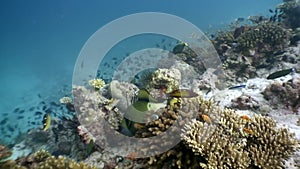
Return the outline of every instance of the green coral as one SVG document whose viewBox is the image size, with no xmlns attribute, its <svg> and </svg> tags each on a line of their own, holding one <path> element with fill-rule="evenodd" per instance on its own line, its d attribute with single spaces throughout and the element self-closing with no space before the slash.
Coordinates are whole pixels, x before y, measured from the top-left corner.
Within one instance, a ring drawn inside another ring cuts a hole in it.
<svg viewBox="0 0 300 169">
<path fill-rule="evenodd" d="M 49 157 L 51 157 L 51 154 L 45 150 L 40 150 L 34 153 L 34 157 L 36 161 L 40 162 L 48 158 Z"/>
<path fill-rule="evenodd" d="M 96 89 L 97 90 L 102 89 L 100 88 L 104 87 L 105 83 L 104 80 L 100 79 L 91 79 L 93 80 L 89 80 L 89 85 L 90 85 Z"/>
</svg>

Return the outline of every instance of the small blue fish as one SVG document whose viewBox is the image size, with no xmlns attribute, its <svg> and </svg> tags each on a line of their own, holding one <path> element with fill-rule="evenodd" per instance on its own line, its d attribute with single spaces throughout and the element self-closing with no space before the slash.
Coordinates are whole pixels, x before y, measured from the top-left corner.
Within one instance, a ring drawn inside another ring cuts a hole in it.
<svg viewBox="0 0 300 169">
<path fill-rule="evenodd" d="M 227 89 L 231 89 L 229 90 L 234 89 L 245 88 L 247 86 L 243 84 L 244 85 L 239 85 L 230 87 Z"/>
</svg>

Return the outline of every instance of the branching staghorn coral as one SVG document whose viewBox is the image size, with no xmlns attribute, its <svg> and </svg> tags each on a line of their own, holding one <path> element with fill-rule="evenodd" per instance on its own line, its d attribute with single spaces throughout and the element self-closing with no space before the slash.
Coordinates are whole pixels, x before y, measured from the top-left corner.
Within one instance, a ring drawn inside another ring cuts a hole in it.
<svg viewBox="0 0 300 169">
<path fill-rule="evenodd" d="M 184 128 L 181 132 L 181 136 L 183 141 L 167 152 L 145 159 L 145 168 L 180 168 L 233 169 L 264 168 L 283 168 L 285 160 L 289 158 L 300 146 L 294 135 L 284 128 L 277 128 L 275 121 L 270 118 L 257 115 L 251 117 L 244 115 L 238 115 L 233 109 L 222 109 L 217 106 L 210 100 L 205 100 L 200 96 L 197 98 L 187 99 L 183 99 L 180 108 L 174 109 L 168 106 L 157 120 L 148 123 L 136 133 L 138 137 L 148 137 L 157 135 L 163 132 L 172 125 L 175 121 L 181 115 L 180 119 L 185 116 L 196 117 L 192 120 L 188 121 L 183 121 L 182 124 L 186 124 Z"/>
<path fill-rule="evenodd" d="M 208 110 L 208 113 L 212 118 L 213 123 L 207 124 L 195 119 L 186 126 L 182 136 L 185 142 L 195 153 L 200 155 L 205 158 L 206 162 L 201 162 L 200 165 L 204 168 L 247 168 L 251 167 L 266 168 L 284 168 L 284 161 L 288 159 L 299 147 L 299 144 L 294 135 L 284 128 L 277 128 L 274 120 L 270 118 L 257 115 L 253 117 L 243 116 L 239 116 L 237 113 L 230 109 L 221 110 L 213 105 L 214 109 Z"/>
<path fill-rule="evenodd" d="M 239 44 L 238 48 L 242 51 L 250 52 L 249 51 L 249 50 L 253 50 L 257 53 L 272 53 L 276 51 L 280 50 L 288 46 L 290 42 L 291 32 L 283 27 L 276 23 L 270 22 L 265 22 L 267 23 L 262 23 L 252 27 L 248 30 L 240 35 L 237 39 L 238 44 Z"/>
</svg>

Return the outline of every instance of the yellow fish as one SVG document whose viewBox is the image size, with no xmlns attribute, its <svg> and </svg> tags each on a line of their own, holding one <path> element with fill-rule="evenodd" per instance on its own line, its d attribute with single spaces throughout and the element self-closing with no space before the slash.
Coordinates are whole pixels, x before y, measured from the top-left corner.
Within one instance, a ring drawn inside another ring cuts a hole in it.
<svg viewBox="0 0 300 169">
<path fill-rule="evenodd" d="M 168 97 L 184 98 L 188 98 L 197 97 L 198 95 L 198 94 L 193 92 L 193 91 L 186 89 L 177 89 L 179 90 L 175 90 L 167 94 Z"/>
<path fill-rule="evenodd" d="M 42 123 L 43 121 L 43 131 L 45 131 L 50 128 L 51 121 L 51 117 L 49 113 L 48 113 L 44 115 L 43 119 Z"/>
<path fill-rule="evenodd" d="M 155 103 L 143 101 L 138 101 L 129 106 L 124 116 L 124 118 L 121 122 L 121 127 L 123 130 L 123 132 L 122 133 L 127 135 L 128 136 L 133 136 L 136 131 L 136 129 L 142 128 L 143 124 L 147 122 L 148 111 L 152 111 L 156 112 L 157 110 L 166 106 L 165 103 Z"/>
<path fill-rule="evenodd" d="M 157 99 L 156 99 L 145 89 L 140 89 L 138 92 L 138 94 L 136 100 L 139 101 L 153 102 L 156 103 L 158 102 Z"/>
</svg>

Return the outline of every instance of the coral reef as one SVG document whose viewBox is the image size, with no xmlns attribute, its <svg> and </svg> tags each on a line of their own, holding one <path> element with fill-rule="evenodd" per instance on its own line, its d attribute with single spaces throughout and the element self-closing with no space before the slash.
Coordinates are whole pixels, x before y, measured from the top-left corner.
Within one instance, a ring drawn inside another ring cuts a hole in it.
<svg viewBox="0 0 300 169">
<path fill-rule="evenodd" d="M 146 124 L 137 131 L 136 137 L 140 137 L 144 138 L 146 137 L 157 136 L 166 131 L 170 129 L 169 133 L 175 133 L 171 135 L 162 135 L 161 139 L 154 143 L 149 141 L 149 145 L 159 145 L 163 146 L 172 145 L 174 140 L 179 140 L 180 138 L 181 128 L 183 128 L 184 124 L 188 122 L 191 117 L 196 116 L 197 112 L 187 110 L 197 110 L 200 104 L 192 104 L 197 102 L 197 98 L 182 98 L 178 103 L 173 106 L 169 106 L 164 109 L 158 110 L 157 114 L 160 114 L 159 118 Z M 184 143 L 181 142 L 173 148 L 162 154 L 150 157 L 143 160 L 144 162 L 145 168 L 185 168 L 189 167 L 193 168 L 197 168 L 197 157 L 193 155 L 193 153 L 182 144 Z M 149 149 L 143 150 L 141 151 L 157 151 L 161 150 L 161 147 L 154 146 L 150 146 Z M 165 142 L 161 144 L 161 140 L 170 140 L 170 142 Z M 177 127 L 171 127 L 176 122 Z M 179 123 L 175 120 L 180 119 Z M 178 108 L 181 107 L 181 109 Z"/>
<path fill-rule="evenodd" d="M 185 133 L 181 134 L 187 144 L 196 154 L 200 154 L 206 161 L 199 164 L 204 168 L 212 168 L 216 167 L 221 168 L 246 168 L 250 167 L 269 168 L 282 168 L 284 165 L 284 161 L 294 152 L 299 148 L 298 142 L 288 130 L 284 128 L 276 128 L 275 121 L 270 118 L 257 115 L 253 117 L 244 116 L 240 116 L 235 112 L 229 109 L 220 110 L 218 107 L 211 106 L 212 109 L 208 110 L 208 114 L 212 120 L 212 124 L 204 123 L 196 119 L 185 126 Z"/>
<path fill-rule="evenodd" d="M 283 51 L 290 43 L 291 31 L 287 29 L 279 24 L 274 22 L 263 22 L 256 25 L 236 27 L 234 30 L 220 32 L 213 42 L 223 62 L 223 66 L 227 75 L 226 79 L 235 80 L 238 82 L 242 82 L 250 78 L 258 77 L 258 69 L 264 68 L 273 67 L 275 63 L 280 62 L 283 58 L 277 54 Z"/>
<path fill-rule="evenodd" d="M 168 93 L 177 89 L 179 89 L 179 84 L 181 79 L 181 75 L 180 71 L 174 68 L 170 68 L 172 69 L 159 69 L 153 72 L 151 80 L 147 86 L 146 88 L 151 92 L 152 89 L 159 89 L 164 90 L 165 93 Z"/>
<path fill-rule="evenodd" d="M 289 31 L 278 24 L 271 22 L 265 22 L 267 23 L 262 23 L 252 27 L 247 31 L 241 34 L 237 39 L 237 41 L 239 45 L 240 50 L 244 50 L 255 49 L 256 52 L 267 52 L 276 51 L 284 48 L 288 46 L 289 44 L 289 39 L 291 35 Z"/>
<path fill-rule="evenodd" d="M 273 64 L 278 59 L 274 55 L 275 52 L 282 50 L 288 46 L 290 42 L 291 32 L 283 27 L 276 23 L 270 22 L 265 22 L 267 23 L 262 23 L 252 27 L 247 31 L 243 33 L 236 39 L 238 44 L 237 48 L 241 53 L 244 58 L 242 57 L 245 61 L 249 61 L 251 66 L 256 68 L 260 68 L 267 67 Z"/>
<path fill-rule="evenodd" d="M 68 104 L 72 102 L 72 99 L 69 97 L 63 97 L 59 100 L 60 102 L 60 103 L 64 104 Z"/>
<path fill-rule="evenodd" d="M 145 164 L 146 168 L 246 168 L 282 168 L 286 159 L 299 148 L 299 144 L 293 135 L 285 128 L 277 128 L 275 121 L 270 118 L 257 115 L 251 117 L 244 115 L 240 116 L 234 111 L 230 109 L 221 109 L 215 105 L 210 101 L 203 100 L 201 96 L 195 98 L 183 99 L 177 107 L 173 108 L 169 106 L 163 110 L 162 115 L 156 120 L 148 123 L 136 133 L 136 137 L 149 137 L 158 135 L 171 127 L 176 119 L 184 119 L 178 123 L 182 125 L 186 124 L 183 130 L 171 131 L 175 133 L 179 133 L 184 140 L 170 150 L 159 155 L 145 159 Z M 160 147 L 149 147 L 153 151 Z M 192 120 L 189 119 L 192 117 L 197 117 Z M 185 122 L 184 117 L 188 117 Z"/>
<path fill-rule="evenodd" d="M 51 127 L 48 131 L 43 131 L 38 129 L 34 129 L 29 131 L 24 143 L 27 147 L 35 151 L 42 149 L 45 149 L 55 156 L 62 155 L 72 158 L 76 160 L 80 160 L 84 159 L 88 155 L 86 151 L 86 146 L 81 140 L 77 132 L 77 127 L 79 123 L 76 117 L 72 119 L 57 120 L 53 119 L 52 122 Z"/>
<path fill-rule="evenodd" d="M 100 79 L 91 79 L 93 80 L 89 80 L 89 82 L 88 82 L 90 86 L 94 87 L 94 89 L 98 90 L 102 88 L 102 86 L 103 88 L 105 84 L 104 80 Z"/>
<path fill-rule="evenodd" d="M 81 162 L 78 163 L 71 159 L 61 156 L 55 157 L 50 154 L 47 151 L 41 150 L 37 152 L 29 155 L 29 156 L 22 158 L 16 159 L 17 165 L 24 167 L 26 169 L 38 169 L 36 168 L 43 169 L 53 168 L 60 169 L 95 169 L 97 168 L 83 163 Z"/>
<path fill-rule="evenodd" d="M 109 89 L 108 91 L 109 95 L 108 97 L 115 99 L 117 102 L 118 100 L 117 106 L 120 111 L 126 111 L 128 107 L 132 102 L 133 101 L 132 99 L 137 95 L 138 91 L 139 90 L 137 86 L 131 83 L 125 82 L 120 82 L 116 80 L 113 80 L 113 81 L 109 83 Z"/>
<path fill-rule="evenodd" d="M 294 78 L 286 82 L 280 82 L 276 81 L 270 85 L 266 87 L 266 88 L 263 93 L 265 98 L 270 101 L 271 105 L 272 105 L 276 108 L 275 106 L 282 106 L 283 102 L 283 106 L 293 110 L 293 111 L 297 112 L 300 106 L 300 77 L 294 77 Z"/>
<path fill-rule="evenodd" d="M 213 56 L 215 54 L 211 51 L 215 51 L 215 49 L 211 49 L 214 47 L 206 44 L 206 45 L 201 46 L 193 46 L 193 49 L 190 47 L 194 44 L 179 43 L 178 45 L 174 47 L 173 51 L 173 53 L 175 49 L 176 51 L 178 46 L 182 46 L 184 47 L 180 50 L 175 52 L 176 57 L 177 55 L 176 59 L 184 61 L 184 62 L 190 66 L 192 66 L 195 72 L 199 74 L 201 74 L 206 71 L 205 63 L 209 63 L 213 65 L 218 65 L 218 61 L 217 63 L 216 60 Z"/>
<path fill-rule="evenodd" d="M 2 145 L 0 145 L 0 168 L 12 168 L 17 164 L 12 160 L 7 160 L 7 158 L 9 158 L 12 154 L 12 152 L 6 147 Z"/>
<path fill-rule="evenodd" d="M 5 147 L 1 145 L 0 146 L 0 168 L 5 169 L 48 169 L 52 168 L 59 169 L 95 169 L 97 168 L 83 163 L 81 162 L 78 163 L 73 160 L 69 159 L 66 158 L 62 156 L 58 156 L 57 158 L 53 156 L 48 152 L 44 150 L 41 150 L 31 154 L 25 157 L 18 158 L 17 160 L 13 161 L 14 160 L 9 160 L 3 161 L 3 159 L 8 158 L 11 154 L 11 152 Z"/>
<path fill-rule="evenodd" d="M 300 2 L 296 0 L 285 0 L 284 3 L 281 4 L 276 7 L 280 12 L 280 13 L 278 16 L 279 21 L 282 22 L 288 27 L 289 27 L 293 29 L 297 29 L 295 28 L 300 27 Z"/>
</svg>

